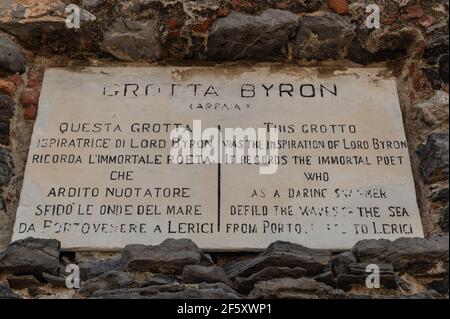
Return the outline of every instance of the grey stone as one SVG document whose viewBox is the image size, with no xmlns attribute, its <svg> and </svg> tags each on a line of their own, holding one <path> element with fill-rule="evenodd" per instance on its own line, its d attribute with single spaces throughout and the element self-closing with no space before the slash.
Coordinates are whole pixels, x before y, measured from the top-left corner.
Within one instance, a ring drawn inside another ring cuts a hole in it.
<svg viewBox="0 0 450 319">
<path fill-rule="evenodd" d="M 430 66 L 437 66 L 439 62 L 441 56 L 448 53 L 449 47 L 449 37 L 448 30 L 442 32 L 435 32 L 427 42 L 423 53 L 423 57 Z"/>
<path fill-rule="evenodd" d="M 111 271 L 102 275 L 84 282 L 79 292 L 81 294 L 86 295 L 90 295 L 96 291 L 101 290 L 110 290 L 128 287 L 134 283 L 134 279 L 133 276 L 127 273 L 119 271 Z"/>
<path fill-rule="evenodd" d="M 185 265 L 200 264 L 206 258 L 200 249 L 196 245 L 195 243 L 188 239 L 167 239 L 157 246 L 135 245 L 127 245 L 122 252 L 121 264 L 124 270 L 142 272 L 147 271 L 155 273 L 161 272 L 159 273 L 177 274 L 181 273 Z"/>
<path fill-rule="evenodd" d="M 441 79 L 444 83 L 449 83 L 449 56 L 450 55 L 446 54 L 442 56 L 441 56 L 439 60 L 439 72 Z"/>
<path fill-rule="evenodd" d="M 447 263 L 445 267 L 445 273 L 443 277 L 433 281 L 428 285 L 428 289 L 431 289 L 448 296 L 449 292 L 449 264 Z"/>
<path fill-rule="evenodd" d="M 443 231 L 448 233 L 449 231 L 449 208 L 447 205 L 447 207 L 443 209 L 441 217 L 439 223 L 440 226 Z"/>
<path fill-rule="evenodd" d="M 374 53 L 394 51 L 397 51 L 402 54 L 408 52 L 408 50 L 415 48 L 417 46 L 418 42 L 422 40 L 422 37 L 420 33 L 417 29 L 406 26 L 393 30 L 390 28 L 386 28 L 372 29 L 368 34 L 367 41 L 365 41 L 364 46 L 369 52 Z"/>
<path fill-rule="evenodd" d="M 307 275 L 314 275 L 320 273 L 328 264 L 331 258 L 330 251 L 310 249 L 300 245 L 288 242 L 278 241 L 269 245 L 269 246 L 265 251 L 255 258 L 244 264 L 239 264 L 235 267 L 228 269 L 228 276 L 231 278 L 238 277 L 247 277 L 254 273 L 260 271 L 269 266 L 294 268 L 299 267 L 306 270 Z"/>
<path fill-rule="evenodd" d="M 83 262 L 78 265 L 80 270 L 80 278 L 83 280 L 87 280 L 101 275 L 107 272 L 115 270 L 119 270 L 121 268 L 120 259 L 122 257 L 118 256 L 113 258 L 102 261 L 95 261 Z"/>
<path fill-rule="evenodd" d="M 432 88 L 435 90 L 438 90 L 442 88 L 442 86 L 441 77 L 439 73 L 439 69 L 435 67 L 425 67 L 421 69 L 422 71 L 425 75 Z"/>
<path fill-rule="evenodd" d="M 150 286 L 159 285 L 167 285 L 174 284 L 178 282 L 178 280 L 176 276 L 163 274 L 155 274 L 148 278 L 140 285 L 141 288 Z"/>
<path fill-rule="evenodd" d="M 107 291 L 98 291 L 94 293 L 92 297 L 98 299 L 182 299 L 241 299 L 241 296 L 231 288 L 222 283 L 203 283 L 196 285 L 183 285 L 177 284 L 152 286 L 143 288 L 122 289 Z"/>
<path fill-rule="evenodd" d="M 66 14 L 65 12 L 68 2 L 54 0 L 50 1 L 40 1 L 37 6 L 37 2 L 25 1 L 20 1 L 18 6 L 16 1 L 6 0 L 8 1 L 0 1 L 0 17 L 3 18 L 0 24 L 0 29 L 14 36 L 20 40 L 20 43 L 28 49 L 39 50 L 46 45 L 46 49 L 52 51 L 55 39 L 58 41 L 58 47 L 55 51 L 60 52 L 62 47 L 69 47 L 74 48 L 79 42 L 82 36 L 88 36 L 85 32 L 82 34 L 72 29 L 67 28 L 65 21 Z M 82 8 L 80 11 L 81 28 L 85 30 L 88 21 L 96 20 L 94 16 Z"/>
<path fill-rule="evenodd" d="M 40 296 L 46 296 L 51 295 L 51 293 L 46 291 L 43 289 L 39 287 L 29 287 L 27 290 L 28 294 L 32 297 L 34 298 Z"/>
<path fill-rule="evenodd" d="M 438 188 L 437 191 L 433 192 L 431 196 L 431 200 L 436 203 L 436 202 L 443 203 L 448 203 L 449 199 L 449 189 L 448 187 L 444 187 L 442 188 Z"/>
<path fill-rule="evenodd" d="M 437 275 L 439 269 L 448 264 L 449 248 L 449 240 L 448 235 L 442 236 L 435 236 L 429 239 L 419 238 L 400 238 L 394 241 L 384 239 L 374 240 L 363 240 L 358 242 L 352 249 L 352 251 L 360 263 L 383 263 L 392 264 L 395 271 L 407 272 L 411 274 L 424 275 L 432 271 Z"/>
<path fill-rule="evenodd" d="M 443 296 L 437 292 L 433 290 L 430 289 L 420 293 L 415 294 L 408 296 L 393 297 L 393 298 L 400 299 L 413 299 L 417 300 L 430 299 L 447 299 L 448 301 L 448 297 Z"/>
<path fill-rule="evenodd" d="M 64 277 L 55 276 L 47 273 L 43 273 L 42 276 L 45 281 L 54 287 L 66 288 L 66 278 Z"/>
<path fill-rule="evenodd" d="M 332 259 L 331 264 L 331 269 L 334 275 L 336 276 L 340 274 L 345 273 L 349 270 L 349 265 L 357 262 L 356 258 L 352 252 L 351 251 L 347 251 L 338 255 Z"/>
<path fill-rule="evenodd" d="M 15 294 L 10 288 L 1 284 L 0 285 L 0 300 L 3 299 L 21 299 L 19 295 Z"/>
<path fill-rule="evenodd" d="M 316 299 L 337 298 L 341 298 L 344 293 L 340 290 L 336 290 L 325 284 L 314 280 L 310 278 L 301 278 L 297 279 L 287 278 L 279 278 L 271 280 L 257 283 L 249 296 L 250 298 L 263 299 L 270 299 L 274 298 L 279 299 Z"/>
<path fill-rule="evenodd" d="M 448 93 L 441 90 L 435 91 L 433 96 L 421 103 L 415 104 L 413 108 L 418 111 L 419 119 L 432 129 L 439 127 L 448 123 L 449 111 L 448 112 L 449 97 Z M 447 195 L 444 199 L 448 199 L 448 187 L 447 189 Z M 445 192 L 439 196 L 445 196 Z"/>
<path fill-rule="evenodd" d="M 83 0 L 82 2 L 82 6 L 85 8 L 95 8 L 103 4 L 104 0 Z"/>
<path fill-rule="evenodd" d="M 103 50 L 111 54 L 120 60 L 129 61 L 137 61 L 141 60 L 150 61 L 155 61 L 160 59 L 162 55 L 162 50 L 158 36 L 159 32 L 159 22 L 155 19 L 151 19 L 143 21 L 131 21 L 120 18 L 114 22 L 106 32 L 104 32 L 103 39 L 101 46 Z"/>
<path fill-rule="evenodd" d="M 0 149 L 0 187 L 8 184 L 11 179 L 12 175 L 12 171 L 9 162 L 10 164 L 10 157 L 6 149 Z"/>
<path fill-rule="evenodd" d="M 265 281 L 277 278 L 299 278 L 306 275 L 307 271 L 305 269 L 298 267 L 294 268 L 282 267 L 269 266 L 254 274 L 247 278 L 240 277 L 236 277 L 236 282 L 239 291 L 245 293 L 249 293 L 253 288 L 256 283 L 261 281 Z"/>
<path fill-rule="evenodd" d="M 365 286 L 367 278 L 369 274 L 366 270 L 369 263 L 354 263 L 349 265 L 345 273 L 342 273 L 337 276 L 337 288 L 345 290 L 350 290 L 354 286 Z M 396 289 L 400 287 L 405 288 L 409 288 L 403 281 L 394 274 L 394 270 L 392 265 L 388 264 L 376 264 L 379 268 L 379 272 L 380 286 L 387 289 Z"/>
<path fill-rule="evenodd" d="M 337 284 L 337 279 L 334 275 L 332 271 L 327 271 L 313 277 L 312 279 L 316 280 L 317 282 L 321 282 L 331 287 L 336 288 Z"/>
<path fill-rule="evenodd" d="M 317 10 L 322 6 L 323 2 L 322 0 L 296 0 L 295 3 L 299 12 L 313 12 Z"/>
<path fill-rule="evenodd" d="M 8 120 L 12 118 L 14 114 L 14 101 L 9 97 L 0 93 L 0 119 L 8 119 Z"/>
<path fill-rule="evenodd" d="M 18 46 L 6 35 L 0 32 L 0 71 L 4 71 L 12 73 L 16 73 L 17 72 L 21 73 L 25 72 L 26 68 L 26 60 L 22 54 Z"/>
<path fill-rule="evenodd" d="M 210 29 L 207 45 L 207 56 L 209 59 L 224 60 L 232 60 L 254 58 L 266 58 L 282 56 L 287 56 L 287 45 L 289 37 L 297 23 L 297 16 L 289 11 L 272 9 L 267 9 L 261 15 L 255 16 L 234 12 L 223 18 L 217 19 Z"/>
<path fill-rule="evenodd" d="M 32 275 L 17 276 L 11 275 L 7 275 L 6 279 L 9 285 L 12 289 L 23 289 L 31 287 L 40 285 L 40 283 L 38 279 Z"/>
<path fill-rule="evenodd" d="M 44 272 L 51 274 L 57 274 L 59 265 L 59 261 L 60 245 L 59 241 L 50 239 L 39 239 L 28 237 L 28 238 L 11 243 L 7 249 L 2 253 L 0 253 L 0 273 L 7 273 L 17 275 L 22 275 L 33 274 L 39 278 L 42 274 Z"/>
<path fill-rule="evenodd" d="M 346 296 L 346 299 L 404 299 L 402 300 L 409 299 L 415 300 L 432 299 L 448 299 L 441 295 L 437 292 L 433 290 L 427 290 L 425 291 L 420 293 L 409 295 L 397 295 L 399 294 L 391 295 L 372 295 L 354 294 L 350 294 Z"/>
<path fill-rule="evenodd" d="M 198 288 L 187 288 L 182 291 L 173 293 L 167 292 L 162 292 L 152 298 L 153 299 L 217 299 L 241 299 L 241 296 L 236 292 L 223 283 L 202 283 L 198 285 Z"/>
<path fill-rule="evenodd" d="M 293 53 L 296 58 L 312 60 L 341 59 L 345 57 L 355 35 L 354 29 L 348 18 L 332 13 L 326 13 L 322 15 L 312 16 L 304 16 L 300 18 L 296 37 L 294 42 Z"/>
<path fill-rule="evenodd" d="M 214 283 L 221 282 L 226 284 L 231 287 L 234 287 L 234 285 L 224 272 L 223 268 L 214 265 L 212 266 L 192 265 L 188 265 L 184 267 L 182 274 L 183 282 L 188 284 L 203 283 L 201 282 L 210 283 Z"/>
<path fill-rule="evenodd" d="M 0 120 L 0 143 L 5 145 L 9 145 L 10 141 L 9 135 L 10 129 L 10 124 L 9 120 Z"/>
<path fill-rule="evenodd" d="M 0 93 L 0 144 L 9 145 L 10 143 L 10 120 L 14 114 L 14 106 L 15 106 L 14 102 L 11 98 Z M 2 181 L 0 177 L 0 184 Z"/>
<path fill-rule="evenodd" d="M 420 171 L 425 184 L 435 183 L 441 181 L 448 180 L 449 168 L 449 137 L 448 133 L 433 133 L 428 136 L 426 143 L 420 147 L 417 152 L 421 160 L 420 167 Z"/>
<path fill-rule="evenodd" d="M 357 29 L 355 37 L 350 46 L 348 50 L 347 58 L 352 61 L 362 64 L 366 65 L 370 63 L 383 61 L 397 59 L 405 53 L 405 49 L 399 48 L 387 49 L 379 48 L 374 52 L 369 51 L 366 47 L 370 32 L 367 28 L 363 27 Z"/>
<path fill-rule="evenodd" d="M 434 290 L 441 294 L 446 295 L 450 294 L 449 293 L 449 282 L 448 273 L 445 278 L 442 280 L 435 280 L 430 283 L 427 287 L 429 289 Z"/>
</svg>

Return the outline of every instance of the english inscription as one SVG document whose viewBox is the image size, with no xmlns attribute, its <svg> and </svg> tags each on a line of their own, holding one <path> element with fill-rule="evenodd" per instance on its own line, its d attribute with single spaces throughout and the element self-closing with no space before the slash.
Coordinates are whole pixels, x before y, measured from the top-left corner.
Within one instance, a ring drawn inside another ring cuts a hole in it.
<svg viewBox="0 0 450 319">
<path fill-rule="evenodd" d="M 191 238 L 204 249 L 221 250 L 259 250 L 276 240 L 286 240 L 314 248 L 347 249 L 359 240 L 369 238 L 423 237 L 423 232 L 417 205 L 408 151 L 394 78 L 388 77 L 383 69 L 354 69 L 336 71 L 291 67 L 180 67 L 51 69 L 46 71 L 26 168 L 25 177 L 12 240 L 28 237 L 57 238 L 65 249 L 115 250 L 132 243 L 156 244 L 167 238 Z M 200 154 L 178 155 L 172 149 L 185 147 L 205 150 L 215 145 L 235 151 L 250 148 L 269 151 L 252 157 L 244 152 L 221 156 L 218 162 Z M 258 140 L 248 134 L 243 139 L 229 139 L 226 133 L 229 128 L 253 128 L 265 133 L 277 132 L 277 139 Z M 179 130 L 195 136 L 199 123 L 202 129 L 211 128 L 218 132 L 215 140 L 207 135 L 194 139 L 182 139 L 173 134 Z M 277 167 L 272 173 L 261 173 L 260 166 Z"/>
</svg>

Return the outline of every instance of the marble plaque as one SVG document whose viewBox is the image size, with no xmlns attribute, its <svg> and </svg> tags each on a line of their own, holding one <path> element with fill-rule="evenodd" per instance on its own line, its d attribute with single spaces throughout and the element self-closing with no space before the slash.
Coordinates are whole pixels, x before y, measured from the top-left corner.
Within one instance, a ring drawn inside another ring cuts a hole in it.
<svg viewBox="0 0 450 319">
<path fill-rule="evenodd" d="M 277 240 L 294 242 L 313 248 L 348 249 L 359 240 L 373 238 L 423 237 L 409 157 L 395 81 L 386 70 L 373 68 L 339 70 L 286 66 L 234 67 L 130 67 L 51 69 L 46 71 L 30 148 L 12 240 L 28 237 L 57 238 L 65 249 L 114 250 L 132 243 L 157 244 L 167 238 L 190 238 L 205 250 L 258 250 Z"/>
</svg>

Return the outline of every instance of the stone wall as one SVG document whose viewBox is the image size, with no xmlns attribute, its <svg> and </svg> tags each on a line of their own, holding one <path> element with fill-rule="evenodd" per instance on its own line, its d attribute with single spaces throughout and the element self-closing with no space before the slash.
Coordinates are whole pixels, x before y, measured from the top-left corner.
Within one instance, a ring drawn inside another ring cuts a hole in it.
<svg viewBox="0 0 450 319">
<path fill-rule="evenodd" d="M 44 0 L 40 1 L 20 0 L 0 0 L 0 251 L 8 246 L 21 186 L 29 141 L 37 110 L 40 89 L 44 68 L 52 66 L 169 65 L 213 65 L 217 63 L 238 64 L 244 67 L 257 63 L 278 62 L 306 66 L 332 66 L 336 68 L 384 66 L 393 70 L 397 77 L 398 87 L 423 225 L 427 237 L 448 233 L 448 51 L 449 44 L 448 23 L 448 1 L 438 0 L 277 0 L 208 0 L 192 1 L 170 0 L 138 0 L 130 1 L 108 0 Z M 303 278 L 302 270 L 283 264 L 285 275 L 272 275 L 272 270 L 262 267 L 246 274 L 243 285 L 274 277 Z M 82 8 L 80 29 L 67 29 L 65 22 L 65 6 L 70 3 L 76 4 Z M 220 270 L 195 268 L 186 270 L 189 276 L 200 276 L 195 272 L 211 272 L 223 279 L 217 280 L 245 295 L 251 290 L 236 288 L 238 275 L 225 277 L 233 283 L 224 280 Z M 365 25 L 367 4 L 378 4 L 381 10 L 381 28 L 368 30 Z M 354 247 L 352 255 L 345 255 L 340 258 L 353 260 L 357 265 L 345 270 L 350 277 L 358 277 L 360 264 L 369 260 L 356 256 Z M 294 281 L 280 280 L 270 285 L 284 296 L 292 294 Z M 222 266 L 247 256 L 216 255 L 215 262 Z M 328 294 L 317 282 L 313 284 L 306 279 L 300 285 Z M 108 280 L 130 282 L 128 274 L 114 273 Z M 393 274 L 399 271 L 394 261 L 388 260 L 385 273 Z M 252 296 L 260 297 L 274 293 L 264 292 L 267 286 L 261 286 Z M 26 272 L 25 276 L 35 276 L 33 280 L 46 282 L 41 273 Z M 218 289 L 223 293 L 229 288 L 208 286 L 204 289 L 211 293 Z M 0 274 L 2 267 L 4 255 L 0 255 Z M 448 265 L 448 236 L 447 241 L 447 255 L 444 264 Z M 328 276 L 321 270 L 316 275 Z M 422 282 L 419 287 L 429 287 Z"/>
</svg>

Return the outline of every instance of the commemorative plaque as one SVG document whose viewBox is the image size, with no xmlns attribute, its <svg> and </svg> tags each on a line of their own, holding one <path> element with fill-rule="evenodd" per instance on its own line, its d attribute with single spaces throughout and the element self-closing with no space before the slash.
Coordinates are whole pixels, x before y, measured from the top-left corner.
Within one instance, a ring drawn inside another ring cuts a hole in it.
<svg viewBox="0 0 450 319">
<path fill-rule="evenodd" d="M 423 236 L 395 79 L 388 76 L 386 70 L 373 68 L 340 70 L 286 66 L 234 67 L 128 67 L 48 69 L 45 74 L 12 240 L 28 237 L 57 238 L 66 249 L 115 250 L 132 243 L 157 244 L 167 238 L 191 238 L 202 248 L 213 250 L 258 250 L 277 240 L 292 241 L 312 248 L 347 249 L 361 239 L 411 237 Z"/>
</svg>

